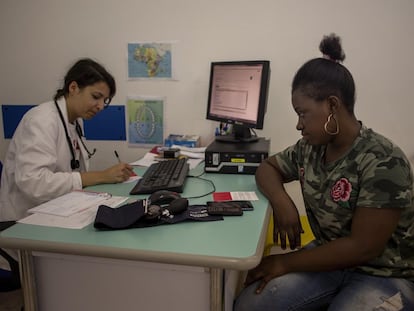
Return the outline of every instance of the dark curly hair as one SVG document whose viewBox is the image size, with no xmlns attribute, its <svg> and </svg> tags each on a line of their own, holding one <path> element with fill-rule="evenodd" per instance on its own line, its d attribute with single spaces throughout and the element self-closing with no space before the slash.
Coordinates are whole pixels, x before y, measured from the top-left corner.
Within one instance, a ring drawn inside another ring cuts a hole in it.
<svg viewBox="0 0 414 311">
<path fill-rule="evenodd" d="M 331 96 L 337 96 L 344 104 L 348 112 L 354 114 L 355 96 L 355 85 L 353 77 L 347 68 L 341 64 L 345 60 L 345 55 L 342 49 L 340 38 L 333 33 L 324 37 L 319 45 L 319 49 L 322 53 L 323 57 L 310 60 L 300 67 L 293 79 L 292 86 L 292 93 L 298 90 L 307 96 L 317 101 L 322 101 Z"/>
<path fill-rule="evenodd" d="M 108 86 L 110 90 L 109 98 L 112 99 L 116 92 L 116 86 L 115 81 L 112 75 L 101 65 L 95 61 L 88 58 L 84 58 L 77 61 L 69 70 L 66 75 L 64 79 L 64 83 L 63 88 L 59 89 L 56 93 L 54 97 L 55 100 L 69 93 L 69 86 L 71 82 L 75 81 L 81 89 L 94 84 L 98 82 L 105 82 Z"/>
</svg>

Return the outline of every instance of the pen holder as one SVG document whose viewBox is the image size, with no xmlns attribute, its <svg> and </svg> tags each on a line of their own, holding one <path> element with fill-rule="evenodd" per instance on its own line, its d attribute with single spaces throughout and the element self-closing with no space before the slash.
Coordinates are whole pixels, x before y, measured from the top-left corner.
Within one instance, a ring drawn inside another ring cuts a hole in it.
<svg viewBox="0 0 414 311">
<path fill-rule="evenodd" d="M 166 148 L 168 149 L 163 149 L 162 152 L 163 158 L 168 159 L 173 159 L 178 158 L 178 157 L 180 154 L 180 150 L 177 148 Z"/>
</svg>

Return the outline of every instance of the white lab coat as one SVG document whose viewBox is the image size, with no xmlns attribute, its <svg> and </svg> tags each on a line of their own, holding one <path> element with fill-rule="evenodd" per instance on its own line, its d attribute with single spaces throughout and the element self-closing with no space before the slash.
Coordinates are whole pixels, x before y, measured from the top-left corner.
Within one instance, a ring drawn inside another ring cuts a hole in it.
<svg viewBox="0 0 414 311">
<path fill-rule="evenodd" d="M 35 206 L 76 189 L 82 189 L 81 177 L 79 172 L 72 172 L 70 162 L 72 158 L 63 126 L 56 107 L 53 100 L 30 109 L 24 116 L 18 126 L 10 143 L 3 166 L 0 190 L 0 220 L 18 220 L 28 215 L 27 210 Z M 78 144 L 81 151 L 81 166 L 87 170 L 89 166 L 88 155 L 82 144 Z M 57 101 L 68 128 L 68 119 L 65 99 L 63 97 Z M 82 125 L 82 119 L 77 120 Z"/>
</svg>

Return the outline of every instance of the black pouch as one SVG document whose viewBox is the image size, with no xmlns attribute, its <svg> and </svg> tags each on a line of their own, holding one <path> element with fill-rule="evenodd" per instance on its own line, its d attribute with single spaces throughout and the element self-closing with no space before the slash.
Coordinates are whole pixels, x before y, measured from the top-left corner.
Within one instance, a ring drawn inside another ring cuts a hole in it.
<svg viewBox="0 0 414 311">
<path fill-rule="evenodd" d="M 186 221 L 212 221 L 223 220 L 223 216 L 214 216 L 207 213 L 207 205 L 191 205 L 183 212 L 172 215 L 162 215 L 155 219 L 147 219 L 145 208 L 146 200 L 139 200 L 135 202 L 123 205 L 117 208 L 112 208 L 105 205 L 100 205 L 97 212 L 94 223 L 94 227 L 99 230 L 115 230 L 133 228 L 151 227 L 166 224 L 173 224 Z"/>
<path fill-rule="evenodd" d="M 112 208 L 108 206 L 104 205 L 100 205 L 97 212 L 94 223 L 94 227 L 98 229 L 105 230 L 105 229 L 110 230 L 123 229 L 131 227 L 137 222 L 145 215 L 144 200 L 139 200 L 132 203 L 125 204 L 117 208 Z"/>
</svg>

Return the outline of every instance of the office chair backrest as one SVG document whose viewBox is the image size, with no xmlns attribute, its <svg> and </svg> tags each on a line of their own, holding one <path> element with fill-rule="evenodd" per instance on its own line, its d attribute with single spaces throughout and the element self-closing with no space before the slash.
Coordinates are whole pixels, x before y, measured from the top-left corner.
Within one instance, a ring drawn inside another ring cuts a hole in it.
<svg viewBox="0 0 414 311">
<path fill-rule="evenodd" d="M 0 247 L 0 255 L 7 260 L 11 269 L 10 271 L 6 270 L 0 269 L 0 292 L 10 291 L 15 290 L 21 288 L 18 262 L 2 249 Z M 0 221 L 0 232 L 15 224 L 15 221 Z M 0 187 L 1 185 L 2 162 L 0 160 Z"/>
<path fill-rule="evenodd" d="M 19 266 L 18 262 L 2 249 L 0 247 L 0 256 L 6 259 L 9 264 L 11 271 L 0 269 L 0 292 L 10 291 L 15 290 L 21 288 L 19 270 Z M 0 221 L 0 232 L 15 224 L 15 221 Z"/>
</svg>

